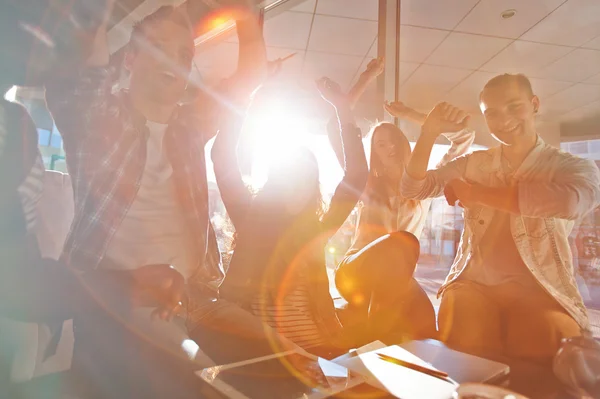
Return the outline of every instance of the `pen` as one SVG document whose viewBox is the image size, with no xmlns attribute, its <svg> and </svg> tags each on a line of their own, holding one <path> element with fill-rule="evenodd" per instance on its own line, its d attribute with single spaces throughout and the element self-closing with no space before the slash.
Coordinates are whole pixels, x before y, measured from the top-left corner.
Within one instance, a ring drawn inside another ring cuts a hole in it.
<svg viewBox="0 0 600 399">
<path fill-rule="evenodd" d="M 377 356 L 382 360 L 401 366 L 435 377 L 448 381 L 448 374 L 442 371 L 436 370 L 405 361 L 385 354 L 377 353 Z"/>
<path fill-rule="evenodd" d="M 292 53 L 280 59 L 281 61 L 282 62 L 294 57 L 295 56 L 297 55 L 297 52 L 293 52 L 295 53 Z"/>
</svg>

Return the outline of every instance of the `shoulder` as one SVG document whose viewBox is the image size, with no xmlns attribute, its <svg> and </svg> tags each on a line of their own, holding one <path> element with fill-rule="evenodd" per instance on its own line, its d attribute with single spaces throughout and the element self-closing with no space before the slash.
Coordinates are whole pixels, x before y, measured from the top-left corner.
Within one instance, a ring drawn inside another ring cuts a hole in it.
<svg viewBox="0 0 600 399">
<path fill-rule="evenodd" d="M 488 148 L 490 149 L 481 150 L 477 150 L 467 154 L 460 156 L 448 163 L 453 164 L 459 162 L 459 163 L 472 162 L 479 164 L 491 161 L 494 157 L 497 151 L 499 151 L 499 147 Z"/>
<path fill-rule="evenodd" d="M 488 149 L 472 151 L 472 153 L 464 155 L 467 159 L 478 159 L 476 160 L 492 159 L 500 149 L 500 147 L 493 147 Z"/>
<path fill-rule="evenodd" d="M 582 158 L 548 144 L 544 144 L 543 152 L 543 156 L 546 162 L 550 161 L 558 163 L 562 166 L 582 167 L 581 168 L 597 170 L 598 168 L 596 164 L 593 160 L 587 159 Z"/>
</svg>

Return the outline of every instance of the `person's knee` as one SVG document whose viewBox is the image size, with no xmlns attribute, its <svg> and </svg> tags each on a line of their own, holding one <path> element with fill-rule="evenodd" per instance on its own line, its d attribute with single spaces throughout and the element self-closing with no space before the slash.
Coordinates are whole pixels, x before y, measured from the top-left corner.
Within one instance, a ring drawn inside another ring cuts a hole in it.
<svg viewBox="0 0 600 399">
<path fill-rule="evenodd" d="M 562 309 L 554 309 L 548 310 L 538 309 L 528 312 L 524 312 L 512 316 L 507 329 L 506 340 L 507 354 L 513 357 L 544 361 L 549 361 L 556 353 L 560 347 L 561 339 L 580 335 L 580 327 L 576 321 Z"/>
<path fill-rule="evenodd" d="M 411 233 L 403 231 L 389 233 L 384 240 L 380 244 L 387 253 L 393 254 L 397 257 L 400 256 L 403 261 L 412 264 L 416 264 L 420 254 L 420 244 L 418 239 Z"/>
<path fill-rule="evenodd" d="M 438 316 L 439 334 L 440 340 L 452 347 L 457 349 L 475 353 L 484 352 L 500 352 L 503 346 L 500 331 L 501 331 L 499 310 L 495 307 L 477 290 L 473 289 L 468 285 L 461 285 L 445 292 L 442 299 Z"/>
<path fill-rule="evenodd" d="M 366 305 L 370 294 L 366 284 L 362 283 L 364 279 L 357 273 L 348 273 L 345 267 L 339 267 L 334 276 L 336 287 L 341 296 L 354 306 Z"/>
<path fill-rule="evenodd" d="M 420 245 L 418 240 L 413 234 L 406 232 L 394 232 L 382 237 L 375 245 L 372 249 L 373 254 L 369 263 L 374 266 L 382 278 L 380 280 L 383 285 L 386 282 L 397 282 L 412 276 L 416 267 L 420 252 Z"/>
<path fill-rule="evenodd" d="M 455 323 L 457 309 L 461 302 L 460 299 L 460 293 L 456 294 L 456 290 L 446 291 L 441 299 L 438 315 L 438 327 L 441 340 L 445 342 L 457 341 L 461 335 L 461 326 Z"/>
<path fill-rule="evenodd" d="M 410 324 L 409 330 L 413 336 L 413 339 L 417 339 L 438 338 L 436 323 L 436 316 L 434 308 L 428 296 L 418 282 L 413 279 L 411 285 L 409 292 L 410 297 L 406 303 L 408 309 L 404 309 L 406 324 Z"/>
</svg>

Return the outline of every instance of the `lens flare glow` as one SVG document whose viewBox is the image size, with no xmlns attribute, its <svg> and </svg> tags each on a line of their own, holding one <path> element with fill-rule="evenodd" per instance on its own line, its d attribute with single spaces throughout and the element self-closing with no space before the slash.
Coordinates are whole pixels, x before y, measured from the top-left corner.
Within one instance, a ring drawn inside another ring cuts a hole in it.
<svg viewBox="0 0 600 399">
<path fill-rule="evenodd" d="M 16 100 L 17 86 L 12 86 L 5 94 L 4 98 L 8 101 L 11 102 L 15 102 Z"/>
<path fill-rule="evenodd" d="M 229 20 L 227 18 L 223 17 L 215 17 L 210 21 L 210 25 L 212 28 L 213 29 L 218 29 L 222 28 L 226 25 Z"/>
<path fill-rule="evenodd" d="M 272 101 L 262 106 L 251 109 L 244 130 L 251 143 L 250 148 L 252 152 L 252 163 L 250 181 L 253 188 L 259 189 L 266 182 L 268 170 L 271 165 L 275 166 L 282 161 L 291 150 L 300 146 L 305 146 L 310 148 L 314 137 L 308 130 L 305 117 L 299 113 L 293 111 L 284 104 Z"/>
</svg>

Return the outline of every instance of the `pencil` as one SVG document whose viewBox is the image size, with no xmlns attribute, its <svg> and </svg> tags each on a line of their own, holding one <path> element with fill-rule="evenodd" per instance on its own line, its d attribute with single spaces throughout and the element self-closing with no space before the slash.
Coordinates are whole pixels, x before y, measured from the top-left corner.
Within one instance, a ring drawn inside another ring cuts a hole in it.
<svg viewBox="0 0 600 399">
<path fill-rule="evenodd" d="M 295 53 L 292 53 L 282 58 L 280 58 L 281 62 L 288 60 L 288 59 L 292 58 L 297 55 L 297 52 L 293 52 Z"/>
<path fill-rule="evenodd" d="M 423 373 L 428 375 L 446 380 L 449 376 L 448 374 L 442 371 L 436 370 L 405 361 L 385 354 L 377 353 L 378 357 L 382 360 L 401 366 Z"/>
</svg>

